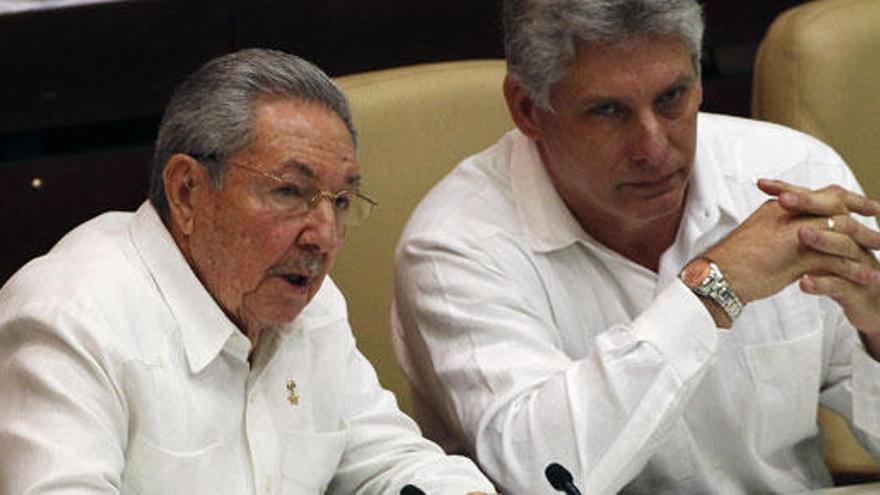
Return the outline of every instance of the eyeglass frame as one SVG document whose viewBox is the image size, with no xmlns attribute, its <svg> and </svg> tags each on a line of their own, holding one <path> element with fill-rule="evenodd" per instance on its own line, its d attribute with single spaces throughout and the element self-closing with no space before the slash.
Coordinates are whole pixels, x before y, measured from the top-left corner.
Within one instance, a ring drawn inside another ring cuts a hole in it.
<svg viewBox="0 0 880 495">
<path fill-rule="evenodd" d="M 316 188 L 313 194 L 305 200 L 306 209 L 299 213 L 315 209 L 319 203 L 320 199 L 325 198 L 329 200 L 334 211 L 334 215 L 339 219 L 339 211 L 336 206 L 335 200 L 346 195 L 352 195 L 365 201 L 369 204 L 369 211 L 366 217 L 362 221 L 355 223 L 340 222 L 344 226 L 358 226 L 366 224 L 372 216 L 372 212 L 379 204 L 378 202 L 362 192 L 354 190 L 342 190 L 335 193 L 331 191 Z M 244 170 L 269 179 L 282 184 L 286 181 L 274 173 L 262 171 L 249 166 L 226 160 L 220 160 L 209 155 L 195 154 L 187 154 L 200 163 L 211 162 Z"/>
</svg>

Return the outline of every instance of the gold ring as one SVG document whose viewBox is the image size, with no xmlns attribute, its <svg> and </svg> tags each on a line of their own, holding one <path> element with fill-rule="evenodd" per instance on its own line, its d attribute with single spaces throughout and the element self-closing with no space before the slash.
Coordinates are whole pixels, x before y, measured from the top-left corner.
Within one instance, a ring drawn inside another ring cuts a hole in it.
<svg viewBox="0 0 880 495">
<path fill-rule="evenodd" d="M 828 217 L 827 220 L 827 229 L 832 232 L 835 231 L 836 223 L 833 217 Z"/>
</svg>

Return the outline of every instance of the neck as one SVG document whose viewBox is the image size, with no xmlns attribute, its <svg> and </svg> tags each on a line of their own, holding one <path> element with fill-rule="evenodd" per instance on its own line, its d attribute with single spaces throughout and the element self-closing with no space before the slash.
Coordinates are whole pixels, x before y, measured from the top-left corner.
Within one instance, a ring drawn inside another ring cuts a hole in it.
<svg viewBox="0 0 880 495">
<path fill-rule="evenodd" d="M 624 257 L 656 273 L 659 269 L 660 257 L 674 242 L 682 215 L 682 209 L 674 214 L 663 218 L 641 223 L 620 222 L 619 219 L 574 213 L 576 218 L 586 233 L 605 246 Z"/>
<path fill-rule="evenodd" d="M 239 329 L 251 342 L 251 354 L 253 355 L 261 338 L 268 327 L 251 312 L 244 309 L 244 304 L 237 315 L 227 311 L 227 315 Z"/>
</svg>

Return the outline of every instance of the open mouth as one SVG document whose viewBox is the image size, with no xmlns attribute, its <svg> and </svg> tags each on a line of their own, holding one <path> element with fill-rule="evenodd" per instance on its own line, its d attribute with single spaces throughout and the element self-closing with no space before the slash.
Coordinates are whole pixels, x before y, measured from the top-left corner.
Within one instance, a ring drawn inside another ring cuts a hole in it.
<svg viewBox="0 0 880 495">
<path fill-rule="evenodd" d="M 285 280 L 290 286 L 301 289 L 307 288 L 322 277 L 322 259 L 320 255 L 308 253 L 292 261 L 276 267 L 272 270 L 271 274 Z"/>
<path fill-rule="evenodd" d="M 282 276 L 288 283 L 297 287 L 304 287 L 308 285 L 309 277 L 299 274 L 289 274 Z"/>
</svg>

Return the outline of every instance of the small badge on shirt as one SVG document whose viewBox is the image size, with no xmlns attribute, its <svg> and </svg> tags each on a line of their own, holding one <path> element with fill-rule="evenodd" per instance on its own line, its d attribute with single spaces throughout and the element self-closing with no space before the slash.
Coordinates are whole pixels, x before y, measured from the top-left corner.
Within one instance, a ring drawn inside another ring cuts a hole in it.
<svg viewBox="0 0 880 495">
<path fill-rule="evenodd" d="M 298 405 L 299 401 L 299 397 L 296 392 L 296 382 L 291 378 L 289 378 L 286 383 L 286 387 L 288 391 L 288 396 L 287 401 L 292 405 Z"/>
</svg>

